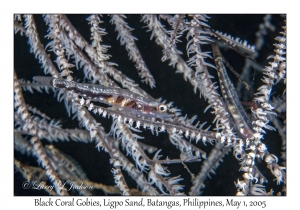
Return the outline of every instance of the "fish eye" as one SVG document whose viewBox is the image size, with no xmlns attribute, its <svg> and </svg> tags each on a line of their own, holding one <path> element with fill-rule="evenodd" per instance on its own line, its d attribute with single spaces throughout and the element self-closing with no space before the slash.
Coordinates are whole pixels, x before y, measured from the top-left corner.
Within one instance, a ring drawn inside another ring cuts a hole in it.
<svg viewBox="0 0 300 210">
<path fill-rule="evenodd" d="M 158 112 L 163 113 L 165 113 L 167 110 L 167 106 L 162 104 L 158 106 Z"/>
</svg>

